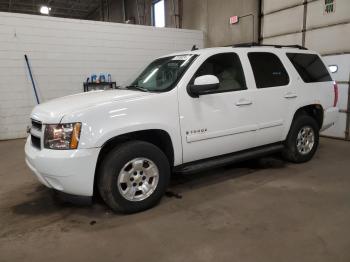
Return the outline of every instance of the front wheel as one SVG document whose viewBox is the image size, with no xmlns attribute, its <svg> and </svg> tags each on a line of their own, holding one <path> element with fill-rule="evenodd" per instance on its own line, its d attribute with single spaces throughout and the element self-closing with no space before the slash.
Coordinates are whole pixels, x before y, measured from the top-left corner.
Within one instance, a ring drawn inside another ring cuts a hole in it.
<svg viewBox="0 0 350 262">
<path fill-rule="evenodd" d="M 317 149 L 319 142 L 319 127 L 315 119 L 307 115 L 299 115 L 293 122 L 286 141 L 285 144 L 285 148 L 283 152 L 283 155 L 286 160 L 296 163 L 301 163 L 309 161 L 314 155 Z"/>
<path fill-rule="evenodd" d="M 160 149 L 152 144 L 141 141 L 130 141 L 118 146 L 107 155 L 103 161 L 99 173 L 99 178 L 98 185 L 99 191 L 103 199 L 112 210 L 125 213 L 132 213 L 141 211 L 150 208 L 158 203 L 165 191 L 169 181 L 170 175 L 170 171 L 168 159 Z"/>
</svg>

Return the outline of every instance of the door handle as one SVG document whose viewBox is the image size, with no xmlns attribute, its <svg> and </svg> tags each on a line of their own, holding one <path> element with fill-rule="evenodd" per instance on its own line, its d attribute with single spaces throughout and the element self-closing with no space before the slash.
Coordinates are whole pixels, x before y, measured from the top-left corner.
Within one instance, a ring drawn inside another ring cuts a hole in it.
<svg viewBox="0 0 350 262">
<path fill-rule="evenodd" d="M 252 103 L 253 102 L 245 99 L 242 99 L 235 103 L 236 106 L 240 106 L 251 105 Z"/>
<path fill-rule="evenodd" d="M 297 98 L 297 94 L 290 92 L 286 94 L 285 94 L 284 98 L 288 99 Z"/>
</svg>

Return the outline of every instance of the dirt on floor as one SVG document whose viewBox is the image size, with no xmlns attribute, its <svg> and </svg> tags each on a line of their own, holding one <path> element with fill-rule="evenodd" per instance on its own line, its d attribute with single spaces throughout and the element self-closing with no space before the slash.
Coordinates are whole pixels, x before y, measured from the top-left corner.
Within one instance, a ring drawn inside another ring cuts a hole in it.
<svg viewBox="0 0 350 262">
<path fill-rule="evenodd" d="M 24 164 L 24 140 L 1 141 L 0 147 L 0 261 L 195 261 L 209 261 L 270 262 L 274 261 L 309 262 L 350 262 L 350 142 L 322 138 L 319 150 L 312 161 L 300 165 L 286 163 L 277 157 L 268 157 L 188 176 L 180 175 L 173 176 L 168 192 L 159 205 L 151 210 L 131 215 L 114 214 L 97 198 L 91 206 L 82 206 L 64 203 L 55 196 L 52 191 L 41 185 Z"/>
</svg>

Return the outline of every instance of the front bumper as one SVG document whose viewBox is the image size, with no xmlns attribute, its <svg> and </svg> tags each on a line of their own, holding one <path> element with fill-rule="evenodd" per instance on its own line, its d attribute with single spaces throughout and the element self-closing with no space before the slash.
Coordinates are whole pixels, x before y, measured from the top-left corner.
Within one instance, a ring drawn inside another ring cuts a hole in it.
<svg viewBox="0 0 350 262">
<path fill-rule="evenodd" d="M 31 139 L 29 135 L 26 142 L 25 147 L 26 162 L 28 166 L 37 177 L 41 183 L 50 188 L 70 194 L 82 196 L 93 196 L 93 188 L 95 171 L 100 148 L 69 150 L 59 150 L 41 149 L 41 150 L 34 148 L 31 144 Z"/>
</svg>

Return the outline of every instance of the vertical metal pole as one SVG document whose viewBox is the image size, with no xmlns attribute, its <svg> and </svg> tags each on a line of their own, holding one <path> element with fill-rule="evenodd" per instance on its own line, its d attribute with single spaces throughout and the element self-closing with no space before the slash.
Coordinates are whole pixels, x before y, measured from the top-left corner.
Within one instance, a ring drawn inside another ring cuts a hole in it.
<svg viewBox="0 0 350 262">
<path fill-rule="evenodd" d="M 254 44 L 255 38 L 255 17 L 253 13 L 252 15 L 253 23 L 252 24 L 253 28 L 252 29 L 252 41 Z"/>
<path fill-rule="evenodd" d="M 110 22 L 110 5 L 109 0 L 106 0 L 107 10 L 107 21 Z"/>
<path fill-rule="evenodd" d="M 262 32 L 263 22 L 262 24 L 263 16 L 263 0 L 259 0 L 259 4 L 258 17 L 259 21 L 258 19 L 258 38 L 257 43 L 260 43 L 260 40 L 264 37 L 262 36 Z"/>
<path fill-rule="evenodd" d="M 304 5 L 303 20 L 302 38 L 302 46 L 305 47 L 306 37 L 306 28 L 307 16 L 307 12 L 308 4 L 307 0 L 304 0 L 303 5 Z"/>
<path fill-rule="evenodd" d="M 178 0 L 178 22 L 179 28 L 182 28 L 182 22 L 183 6 L 183 0 Z"/>
<path fill-rule="evenodd" d="M 105 20 L 104 11 L 105 11 L 104 8 L 104 0 L 101 0 L 100 3 L 100 15 L 101 21 L 104 21 Z"/>
<path fill-rule="evenodd" d="M 348 91 L 348 97 L 347 110 L 346 115 L 347 113 L 346 122 L 345 139 L 350 141 L 350 72 L 349 74 Z"/>
<path fill-rule="evenodd" d="M 143 25 L 147 25 L 148 24 L 147 21 L 146 16 L 147 12 L 146 11 L 146 7 L 147 5 L 146 0 L 143 0 L 143 8 L 142 12 L 143 16 L 142 15 L 143 20 L 142 18 L 142 23 Z"/>
<path fill-rule="evenodd" d="M 125 23 L 126 19 L 126 11 L 125 0 L 123 0 L 122 3 L 122 10 L 123 14 L 122 12 L 123 16 L 123 23 Z"/>
<path fill-rule="evenodd" d="M 174 0 L 172 0 L 173 12 L 173 19 L 174 27 L 177 28 L 177 24 L 176 9 Z"/>
<path fill-rule="evenodd" d="M 139 7 L 138 0 L 135 0 L 136 4 L 137 14 L 138 20 L 138 24 L 141 24 L 140 18 Z"/>
</svg>

